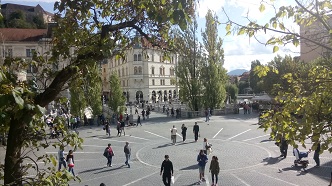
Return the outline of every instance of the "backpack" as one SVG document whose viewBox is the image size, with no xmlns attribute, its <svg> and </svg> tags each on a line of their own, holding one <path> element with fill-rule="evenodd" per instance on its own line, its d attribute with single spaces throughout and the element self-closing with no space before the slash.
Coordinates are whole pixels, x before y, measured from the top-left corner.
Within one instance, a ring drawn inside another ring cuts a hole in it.
<svg viewBox="0 0 332 186">
<path fill-rule="evenodd" d="M 109 154 L 108 152 L 108 148 L 107 147 L 104 151 L 103 156 L 107 158 Z"/>
</svg>

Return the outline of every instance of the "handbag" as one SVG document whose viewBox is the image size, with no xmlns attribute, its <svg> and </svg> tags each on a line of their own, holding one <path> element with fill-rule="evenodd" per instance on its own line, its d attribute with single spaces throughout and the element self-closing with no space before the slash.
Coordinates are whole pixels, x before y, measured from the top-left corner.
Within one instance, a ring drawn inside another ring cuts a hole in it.
<svg viewBox="0 0 332 186">
<path fill-rule="evenodd" d="M 74 167 L 74 164 L 72 158 L 69 158 L 68 163 L 68 167 L 72 167 L 70 168 Z"/>
<path fill-rule="evenodd" d="M 175 183 L 175 179 L 174 176 L 171 176 L 171 181 L 173 185 Z"/>
</svg>

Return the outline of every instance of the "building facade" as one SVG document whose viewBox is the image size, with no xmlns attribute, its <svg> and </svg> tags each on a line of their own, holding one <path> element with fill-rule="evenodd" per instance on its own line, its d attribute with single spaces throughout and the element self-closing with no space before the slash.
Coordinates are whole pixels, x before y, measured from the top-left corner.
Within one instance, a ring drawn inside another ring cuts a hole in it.
<svg viewBox="0 0 332 186">
<path fill-rule="evenodd" d="M 109 96 L 110 89 L 109 84 L 109 78 L 112 73 L 117 73 L 121 81 L 121 84 L 127 103 L 152 103 L 171 102 L 177 100 L 179 91 L 176 85 L 177 78 L 176 80 L 175 70 L 178 60 L 176 55 L 172 54 L 165 58 L 165 54 L 162 50 L 150 47 L 146 47 L 139 45 L 135 45 L 134 47 L 126 51 L 125 59 L 120 59 L 115 57 L 111 59 L 107 59 L 107 62 L 103 64 L 102 70 L 103 90 L 103 94 Z"/>
<path fill-rule="evenodd" d="M 301 50 L 300 60 L 302 60 L 305 62 L 309 62 L 316 59 L 320 57 L 331 57 L 332 55 L 331 51 L 328 50 L 310 41 L 314 41 L 318 43 L 323 45 L 330 46 L 330 35 L 329 31 L 325 28 L 321 22 L 317 21 L 312 23 L 310 26 L 300 25 L 300 33 L 301 37 L 300 42 L 300 52 Z M 327 19 L 327 23 L 331 28 L 332 24 L 332 18 L 329 14 L 329 18 Z"/>
</svg>

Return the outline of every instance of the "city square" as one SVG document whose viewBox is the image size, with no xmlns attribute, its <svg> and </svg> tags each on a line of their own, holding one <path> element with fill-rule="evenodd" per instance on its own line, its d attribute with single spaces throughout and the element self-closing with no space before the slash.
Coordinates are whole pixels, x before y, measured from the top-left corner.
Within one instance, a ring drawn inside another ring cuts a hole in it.
<svg viewBox="0 0 332 186">
<path fill-rule="evenodd" d="M 257 121 L 257 114 L 212 116 L 210 122 L 205 122 L 205 118 L 181 119 L 171 118 L 159 113 L 152 113 L 151 118 L 142 122 L 143 126 L 131 126 L 125 128 L 126 136 L 116 137 L 116 129 L 112 126 L 110 138 L 106 136 L 102 126 L 89 128 L 83 127 L 79 129 L 79 135 L 84 139 L 83 150 L 74 151 L 75 159 L 75 173 L 81 178 L 82 182 L 71 182 L 70 185 L 97 185 L 104 183 L 109 186 L 114 185 L 135 186 L 162 185 L 162 178 L 159 174 L 161 164 L 164 159 L 164 155 L 169 155 L 174 167 L 175 185 L 199 185 L 198 168 L 196 160 L 199 150 L 203 148 L 203 138 L 207 138 L 212 145 L 213 153 L 208 156 L 209 160 L 206 166 L 205 173 L 206 181 L 200 185 L 211 185 L 211 179 L 208 169 L 212 156 L 218 156 L 220 165 L 219 185 L 244 185 L 248 186 L 273 185 L 328 185 L 331 169 L 331 155 L 327 152 L 321 154 L 321 165 L 318 169 L 314 167 L 313 153 L 309 154 L 308 159 L 310 163 L 305 173 L 300 167 L 292 167 L 295 158 L 292 152 L 292 147 L 288 147 L 288 156 L 284 159 L 279 157 L 279 147 L 275 145 L 275 141 L 269 140 L 269 134 L 258 128 Z M 107 159 L 101 155 L 109 142 L 114 150 L 113 167 L 106 167 Z M 123 148 L 127 141 L 132 149 L 131 162 L 131 168 L 126 168 Z M 170 135 L 170 130 L 174 124 L 178 130 L 177 143 L 172 146 Z M 195 143 L 192 128 L 196 121 L 200 127 L 200 139 Z M 188 127 L 187 140 L 183 143 L 180 128 L 183 123 Z M 57 155 L 57 150 L 50 148 L 44 152 Z M 312 147 L 309 143 L 307 148 Z M 300 150 L 305 151 L 301 146 Z M 66 148 L 65 153 L 70 149 Z"/>
</svg>

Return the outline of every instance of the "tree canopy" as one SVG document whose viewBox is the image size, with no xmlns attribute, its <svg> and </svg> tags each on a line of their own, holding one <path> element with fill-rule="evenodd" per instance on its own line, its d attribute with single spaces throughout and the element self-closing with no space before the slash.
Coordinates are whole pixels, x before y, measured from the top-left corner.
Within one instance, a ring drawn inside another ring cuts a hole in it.
<svg viewBox="0 0 332 186">
<path fill-rule="evenodd" d="M 8 146 L 6 150 L 5 162 L 3 166 L 4 172 L 3 178 L 6 185 L 22 185 L 23 181 L 33 185 L 66 184 L 72 177 L 67 177 L 68 172 L 58 172 L 53 168 L 42 170 L 35 164 L 38 174 L 33 178 L 24 177 L 32 167 L 22 163 L 26 157 L 23 153 L 24 148 L 29 147 L 33 149 L 42 147 L 46 148 L 51 144 L 32 140 L 30 135 L 26 135 L 26 131 L 37 130 L 46 136 L 46 131 L 42 130 L 43 122 L 34 122 L 36 118 L 40 118 L 42 112 L 41 109 L 56 98 L 62 90 L 66 88 L 68 82 L 87 65 L 116 55 L 120 56 L 133 45 L 133 35 L 138 33 L 150 42 L 151 46 L 167 47 L 172 48 L 172 41 L 168 36 L 172 26 L 177 25 L 181 28 L 185 28 L 190 21 L 194 11 L 194 0 L 188 0 L 174 1 L 170 0 L 154 1 L 149 0 L 113 1 L 93 0 L 95 1 L 80 0 L 76 1 L 56 1 L 55 6 L 55 23 L 50 44 L 52 48 L 46 54 L 35 54 L 32 63 L 40 69 L 38 77 L 47 77 L 49 81 L 45 83 L 43 88 L 35 92 L 30 91 L 27 82 L 18 81 L 12 70 L 18 66 L 22 68 L 21 59 L 17 58 L 7 59 L 1 68 L 0 81 L 2 86 L 0 96 L 0 105 L 1 120 L 5 121 L 1 127 L 1 131 L 8 132 Z M 61 127 L 65 134 L 64 141 L 69 143 L 57 143 L 52 146 L 57 148 L 61 145 L 79 146 L 83 141 L 75 134 L 67 132 L 66 127 Z M 68 62 L 65 68 L 55 69 L 49 67 L 58 65 L 59 60 Z M 56 164 L 53 158 L 46 162 Z M 31 160 L 39 160 L 45 157 L 41 156 Z"/>
</svg>

